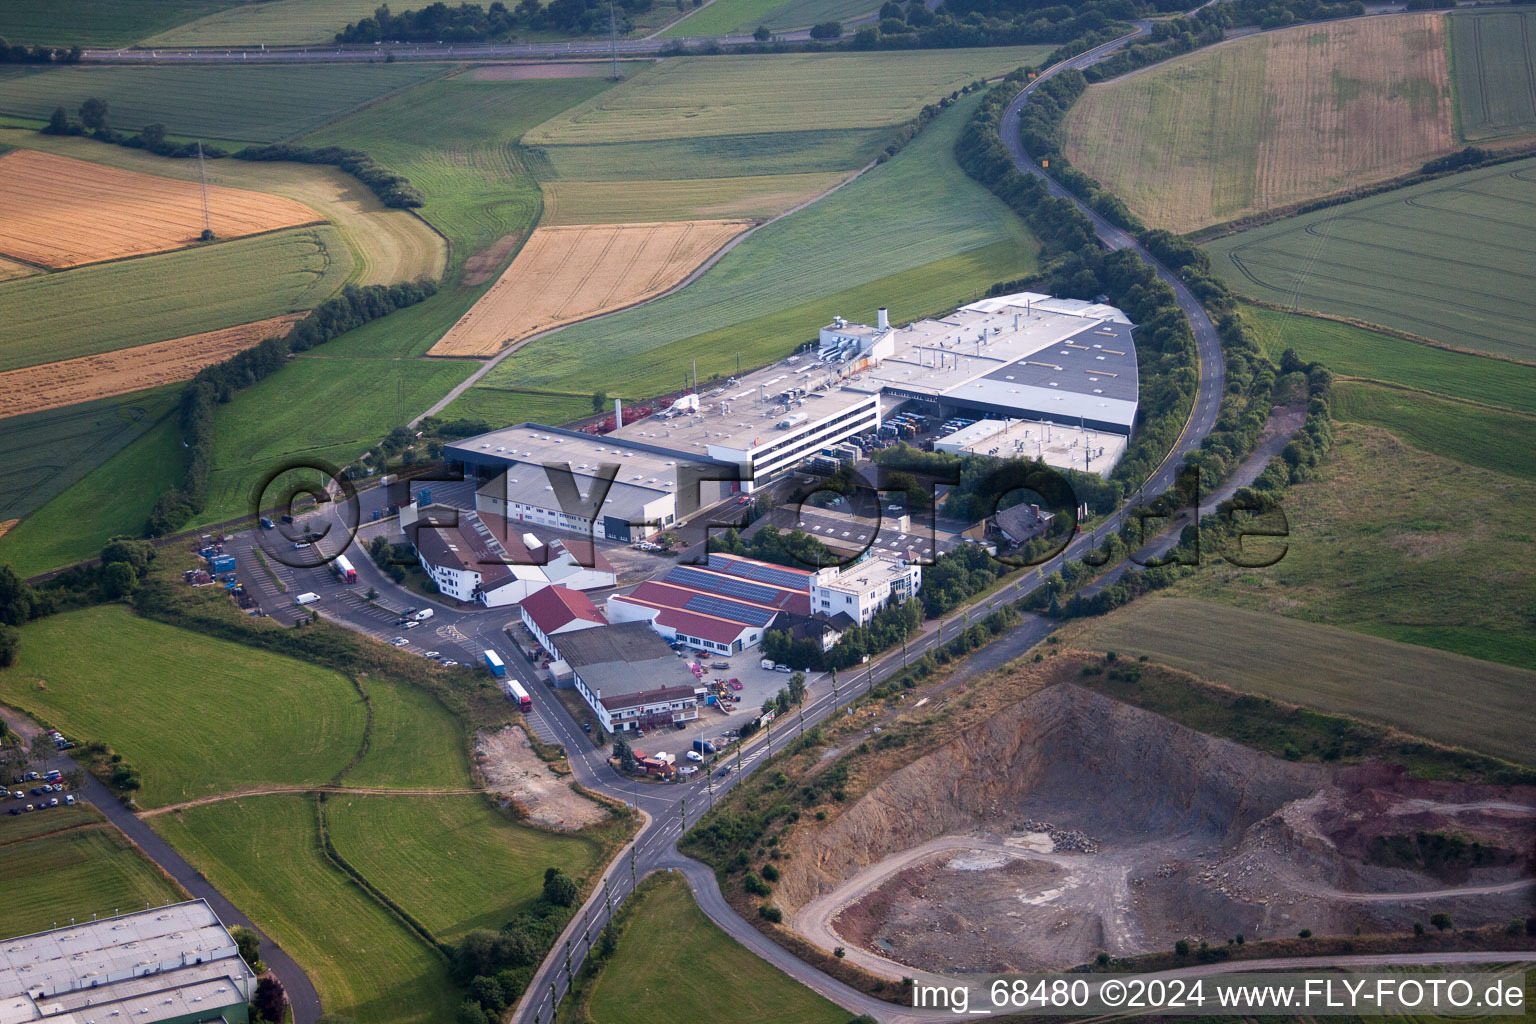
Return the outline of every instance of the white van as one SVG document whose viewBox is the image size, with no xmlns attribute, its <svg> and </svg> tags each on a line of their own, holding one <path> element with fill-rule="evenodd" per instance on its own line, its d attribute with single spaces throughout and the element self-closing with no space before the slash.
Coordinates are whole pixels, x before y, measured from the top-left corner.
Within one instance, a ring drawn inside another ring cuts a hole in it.
<svg viewBox="0 0 1536 1024">
<path fill-rule="evenodd" d="M 430 619 L 434 614 L 434 610 L 430 608 L 426 608 L 415 613 L 414 618 L 419 621 Z"/>
<path fill-rule="evenodd" d="M 302 606 L 318 602 L 320 597 L 317 593 L 311 592 L 306 592 L 298 595 L 295 599 L 296 604 Z"/>
</svg>

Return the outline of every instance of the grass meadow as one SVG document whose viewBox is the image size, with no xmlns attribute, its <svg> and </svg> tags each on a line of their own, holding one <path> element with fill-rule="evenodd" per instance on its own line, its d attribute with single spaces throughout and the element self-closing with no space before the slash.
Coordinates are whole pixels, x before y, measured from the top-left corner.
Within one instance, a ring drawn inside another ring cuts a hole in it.
<svg viewBox="0 0 1536 1024">
<path fill-rule="evenodd" d="M 374 0 L 264 0 L 264 2 L 226 5 L 195 18 L 183 19 L 142 40 L 151 47 L 227 47 L 254 46 L 264 43 L 270 46 L 297 46 L 332 43 L 335 35 L 347 24 L 373 15 L 378 5 Z"/>
<path fill-rule="evenodd" d="M 157 32 L 234 6 L 237 0 L 6 0 L 0 7 L 0 36 L 12 44 L 126 46 Z"/>
<path fill-rule="evenodd" d="M 1536 634 L 1531 627 L 1536 601 L 1536 570 L 1527 554 L 1536 538 L 1526 512 L 1536 500 L 1536 482 L 1461 463 L 1420 449 L 1377 426 L 1346 422 L 1336 426 L 1336 443 L 1317 480 L 1291 486 L 1282 497 L 1290 533 L 1284 557 L 1271 568 L 1248 571 L 1217 560 L 1177 586 L 1178 594 L 1304 619 L 1514 666 L 1536 665 Z"/>
<path fill-rule="evenodd" d="M 1527 413 L 1536 413 L 1536 367 L 1421 344 L 1343 322 L 1249 306 L 1244 310 L 1266 355 L 1277 362 L 1285 349 L 1294 348 L 1304 360 L 1319 360 L 1338 374 Z"/>
<path fill-rule="evenodd" d="M 109 916 L 118 910 L 127 912 L 184 900 L 187 895 L 115 828 L 103 825 L 83 827 L 39 838 L 0 845 L 0 887 L 5 895 L 0 901 L 0 936 L 18 936 L 69 924 L 71 918 L 87 922 L 93 914 Z M 40 819 L 60 812 L 56 809 L 27 816 Z"/>
<path fill-rule="evenodd" d="M 176 409 L 179 390 L 176 386 L 166 386 L 130 395 L 104 399 L 0 420 L 0 522 L 25 517 L 100 465 Z"/>
<path fill-rule="evenodd" d="M 505 81 L 480 80 L 466 74 L 431 82 L 365 110 L 304 139 L 307 145 L 337 144 L 368 150 L 382 164 L 407 176 L 428 199 L 420 214 L 450 240 L 454 267 L 509 234 L 529 232 L 540 216 L 541 198 L 537 183 L 528 175 L 517 146 L 525 132 L 569 106 L 606 90 L 612 83 L 600 78 Z"/>
<path fill-rule="evenodd" d="M 1089 89 L 1068 114 L 1065 151 L 1075 165 L 1099 179 L 1152 226 L 1183 232 L 1406 173 L 1455 145 L 1443 21 L 1437 12 L 1380 19 L 1356 19 L 1296 27 L 1243 37 Z"/>
<path fill-rule="evenodd" d="M 65 465 L 88 469 L 75 482 L 65 487 L 0 538 L 0 563 L 10 564 L 22 578 L 95 556 L 106 542 L 117 535 L 141 536 L 157 495 L 177 484 L 181 469 L 181 437 L 177 415 L 179 389 L 172 389 L 165 402 L 165 412 L 140 434 L 127 439 L 128 443 L 93 468 L 86 467 L 87 460 Z M 36 415 L 41 417 L 68 416 L 70 409 L 59 409 Z M 46 420 L 39 422 L 39 428 L 47 430 Z M 110 439 L 102 450 L 116 442 Z M 47 471 L 34 466 L 33 472 Z"/>
<path fill-rule="evenodd" d="M 637 897 L 640 901 L 626 908 L 629 918 L 616 952 L 584 986 L 586 1018 L 610 1024 L 648 1024 L 659 1019 L 720 1020 L 727 1004 L 731 1020 L 749 1020 L 757 1024 L 844 1024 L 851 1014 L 795 981 L 732 940 L 698 908 L 685 881 L 678 875 L 653 876 Z"/>
<path fill-rule="evenodd" d="M 844 20 L 878 11 L 878 6 L 867 0 L 733 0 L 717 0 L 684 21 L 675 24 L 660 34 L 662 38 L 682 38 L 729 34 L 750 34 L 761 24 L 775 31 L 804 27 L 828 20 Z"/>
<path fill-rule="evenodd" d="M 1352 631 L 1272 613 L 1174 597 L 1149 597 L 1086 624 L 1072 641 L 1075 645 L 1151 659 L 1245 692 L 1254 692 L 1319 710 L 1383 723 L 1446 744 L 1462 746 L 1522 763 L 1531 763 L 1529 694 L 1536 685 L 1536 672 L 1479 661 L 1418 646 L 1362 636 Z"/>
<path fill-rule="evenodd" d="M 547 832 L 523 825 L 490 808 L 484 796 L 407 797 L 334 795 L 326 802 L 332 839 L 341 856 L 444 941 L 455 941 L 474 928 L 498 929 L 540 897 L 545 869 L 556 865 L 578 880 L 599 866 L 600 844 L 585 837 Z"/>
<path fill-rule="evenodd" d="M 250 491 L 271 468 L 299 460 L 318 457 L 343 466 L 394 428 L 421 413 L 471 373 L 473 361 L 337 357 L 320 348 L 324 355 L 308 354 L 216 408 L 213 456 L 207 507 L 195 522 L 212 523 L 249 512 Z"/>
<path fill-rule="evenodd" d="M 350 250 L 335 229 L 327 226 L 295 229 L 189 249 L 35 276 L 0 284 L 0 319 L 7 327 L 0 344 L 0 371 L 126 348 L 247 323 L 317 305 L 339 289 L 354 269 Z"/>
<path fill-rule="evenodd" d="M 312 796 L 266 796 L 221 802 L 153 818 L 152 826 L 234 903 L 299 962 L 316 985 L 325 1009 L 361 1024 L 432 1024 L 451 1019 L 460 999 L 448 979 L 442 958 L 323 856 L 317 838 L 317 811 Z"/>
<path fill-rule="evenodd" d="M 464 731 L 461 723 L 428 692 L 409 684 L 375 675 L 361 681 L 370 697 L 373 715 L 368 751 L 345 776 L 346 785 L 367 788 L 468 788 L 473 786 L 464 749 Z"/>
<path fill-rule="evenodd" d="M 313 130 L 360 107 L 443 74 L 449 66 L 422 62 L 390 63 L 238 66 L 229 64 L 205 65 L 58 68 L 0 80 L 0 113 L 42 122 L 61 104 L 73 114 L 85 98 L 98 97 L 108 101 L 110 124 L 120 130 L 137 130 L 149 123 L 162 123 L 173 136 L 264 143 L 288 139 Z"/>
<path fill-rule="evenodd" d="M 1383 427 L 1419 449 L 1469 465 L 1529 480 L 1536 480 L 1536 417 L 1372 384 L 1339 382 L 1335 387 L 1334 416 L 1339 419 Z"/>
<path fill-rule="evenodd" d="M 1385 325 L 1455 347 L 1536 362 L 1536 301 L 1528 268 L 1536 253 L 1530 238 L 1536 225 L 1536 160 L 1524 160 L 1471 171 L 1287 219 L 1214 240 L 1207 244 L 1215 272 L 1239 293 L 1293 308 L 1311 309 Z"/>
<path fill-rule="evenodd" d="M 978 294 L 995 281 L 1021 276 L 1033 268 L 1037 245 L 1016 215 L 962 172 L 953 159 L 953 143 L 977 99 L 969 97 L 938 118 L 901 153 L 823 200 L 748 237 L 694 284 L 666 298 L 608 318 L 574 326 L 528 345 L 485 377 L 485 385 L 639 397 L 671 390 L 693 357 L 700 358 L 700 374 L 727 374 L 784 356 L 835 313 L 866 319 L 883 303 L 898 321 L 945 310 Z M 598 347 L 611 359 L 598 367 L 584 355 Z"/>
<path fill-rule="evenodd" d="M 81 802 L 69 807 L 61 801 L 61 805 L 44 813 L 26 813 L 15 816 L 7 814 L 0 816 L 0 847 L 50 834 L 79 828 L 86 825 L 102 824 L 106 821 L 105 817 L 91 805 Z M 0 807 L 8 811 L 11 804 L 5 801 Z M 32 802 L 30 797 L 18 803 Z"/>
<path fill-rule="evenodd" d="M 767 219 L 825 192 L 847 176 L 841 172 L 814 173 L 713 178 L 625 181 L 555 181 L 544 184 L 544 215 L 539 225 L 598 224 L 701 219 Z"/>
<path fill-rule="evenodd" d="M 575 106 L 528 132 L 523 141 L 530 146 L 581 145 L 644 142 L 670 138 L 799 132 L 812 120 L 820 131 L 848 131 L 897 124 L 913 116 L 925 104 L 977 79 L 998 75 L 1038 59 L 1048 47 L 1005 47 L 967 50 L 914 51 L 895 57 L 884 54 L 803 54 L 684 58 L 657 63 L 616 87 Z"/>
<path fill-rule="evenodd" d="M 1470 143 L 1536 133 L 1536 16 L 1527 10 L 1461 13 L 1449 18 L 1454 92 L 1460 137 Z"/>
<path fill-rule="evenodd" d="M 365 711 L 353 686 L 339 674 L 302 662 L 137 617 L 123 606 L 107 605 L 52 616 L 23 626 L 17 664 L 0 672 L 0 693 L 5 701 L 75 736 L 104 741 L 141 773 L 143 786 L 135 798 L 145 808 L 174 803 L 258 784 L 317 784 L 327 782 L 347 765 L 363 742 Z M 304 707 L 300 716 L 273 714 L 274 707 Z"/>
</svg>

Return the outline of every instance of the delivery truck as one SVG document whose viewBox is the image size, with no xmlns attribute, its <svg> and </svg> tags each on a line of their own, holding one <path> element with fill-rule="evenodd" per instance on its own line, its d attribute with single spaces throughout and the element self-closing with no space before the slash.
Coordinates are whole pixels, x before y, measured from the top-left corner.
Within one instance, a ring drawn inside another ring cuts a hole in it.
<svg viewBox="0 0 1536 1024">
<path fill-rule="evenodd" d="M 339 579 L 348 584 L 356 583 L 358 579 L 357 573 L 351 562 L 343 555 L 338 555 L 333 563 L 333 568 Z"/>
<path fill-rule="evenodd" d="M 504 662 L 494 650 L 484 650 L 483 655 L 485 663 L 491 672 L 493 676 L 502 677 L 506 676 L 506 668 Z"/>
<path fill-rule="evenodd" d="M 533 708 L 531 697 L 525 688 L 516 679 L 510 679 L 507 684 L 508 693 L 512 700 L 516 702 L 520 711 L 528 714 Z"/>
<path fill-rule="evenodd" d="M 311 592 L 306 592 L 298 595 L 295 599 L 296 603 L 302 606 L 318 602 L 321 598 L 317 593 Z"/>
</svg>

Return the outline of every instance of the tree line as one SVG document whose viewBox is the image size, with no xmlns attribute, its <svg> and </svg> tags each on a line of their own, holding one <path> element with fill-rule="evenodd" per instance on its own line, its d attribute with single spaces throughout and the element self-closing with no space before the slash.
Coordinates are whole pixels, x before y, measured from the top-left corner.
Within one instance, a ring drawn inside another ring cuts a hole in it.
<svg viewBox="0 0 1536 1024">
<path fill-rule="evenodd" d="M 0 668 L 15 664 L 21 637 L 15 628 L 44 617 L 97 603 L 132 597 L 147 574 L 157 552 L 149 541 L 116 536 L 100 550 L 96 565 L 75 567 L 55 575 L 36 588 L 20 578 L 9 565 L 0 566 Z"/>
<path fill-rule="evenodd" d="M 231 400 L 236 394 L 283 368 L 291 354 L 308 350 L 365 323 L 417 303 L 436 292 L 436 284 L 427 280 L 394 285 L 346 286 L 340 295 L 321 303 L 286 336 L 273 336 L 201 371 L 182 389 L 179 418 L 185 452 L 183 468 L 177 486 L 159 496 L 151 512 L 145 530 L 151 536 L 162 536 L 176 531 L 205 507 L 208 481 L 211 471 L 215 407 Z"/>
<path fill-rule="evenodd" d="M 377 8 L 373 15 L 348 24 L 333 37 L 338 44 L 366 45 L 381 42 L 418 42 L 458 44 L 505 41 L 517 31 L 555 30 L 572 34 L 589 34 L 609 31 L 609 4 L 603 0 L 553 0 L 545 5 L 538 0 L 519 0 L 514 9 L 497 0 L 485 8 L 477 3 L 461 3 L 454 8 L 441 1 L 394 15 L 386 4 Z M 633 28 L 630 16 L 652 10 L 654 0 L 618 0 L 613 12 L 618 32 L 626 34 Z"/>
<path fill-rule="evenodd" d="M 81 59 L 83 51 L 81 46 L 75 45 L 68 48 L 34 45 L 30 47 L 20 44 L 10 45 L 4 37 L 0 35 L 0 64 L 56 64 L 60 65 L 77 64 Z"/>
</svg>

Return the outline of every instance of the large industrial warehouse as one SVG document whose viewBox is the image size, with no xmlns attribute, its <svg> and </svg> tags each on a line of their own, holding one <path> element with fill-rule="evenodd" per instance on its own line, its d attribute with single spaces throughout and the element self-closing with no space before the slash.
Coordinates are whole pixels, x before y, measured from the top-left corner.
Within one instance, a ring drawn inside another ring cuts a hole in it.
<svg viewBox="0 0 1536 1024">
<path fill-rule="evenodd" d="M 1053 465 L 1107 474 L 1124 451 L 1138 412 L 1138 373 L 1131 323 L 1116 307 L 1027 292 L 981 300 L 942 317 L 893 328 L 882 308 L 873 327 L 838 319 L 820 330 L 819 348 L 682 399 L 670 408 L 599 436 L 527 423 L 454 442 L 444 452 L 478 474 L 477 509 L 497 516 L 622 541 L 643 539 L 735 493 L 749 493 L 832 445 L 879 428 L 883 419 L 901 410 L 978 421 L 955 450 L 984 455 L 1037 457 Z M 548 464 L 569 467 L 569 480 L 545 470 Z M 604 495 L 600 478 L 616 473 Z"/>
</svg>

